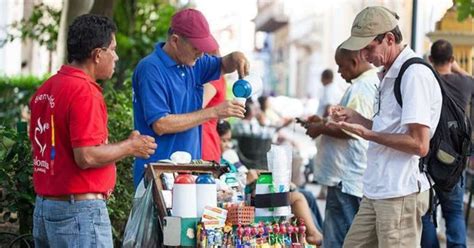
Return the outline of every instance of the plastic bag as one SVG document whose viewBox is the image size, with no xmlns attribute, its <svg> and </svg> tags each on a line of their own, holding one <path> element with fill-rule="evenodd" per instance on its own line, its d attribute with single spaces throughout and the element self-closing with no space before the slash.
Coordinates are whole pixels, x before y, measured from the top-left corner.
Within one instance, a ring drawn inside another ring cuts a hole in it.
<svg viewBox="0 0 474 248">
<path fill-rule="evenodd" d="M 143 191 L 143 179 L 137 189 L 137 192 L 133 201 L 133 206 L 126 225 L 124 234 L 123 245 L 124 248 L 149 247 L 158 247 L 160 233 L 159 235 L 158 220 L 157 215 L 153 200 L 153 184 L 149 183 Z"/>
</svg>

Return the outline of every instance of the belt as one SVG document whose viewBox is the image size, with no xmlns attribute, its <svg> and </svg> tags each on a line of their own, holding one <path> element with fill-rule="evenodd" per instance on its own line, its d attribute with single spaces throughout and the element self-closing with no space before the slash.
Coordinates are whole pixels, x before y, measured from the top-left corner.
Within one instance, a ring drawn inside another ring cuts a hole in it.
<svg viewBox="0 0 474 248">
<path fill-rule="evenodd" d="M 107 198 L 105 194 L 101 193 L 85 193 L 81 194 L 62 195 L 58 196 L 39 196 L 45 199 L 57 201 L 74 201 L 93 200 L 106 200 Z"/>
</svg>

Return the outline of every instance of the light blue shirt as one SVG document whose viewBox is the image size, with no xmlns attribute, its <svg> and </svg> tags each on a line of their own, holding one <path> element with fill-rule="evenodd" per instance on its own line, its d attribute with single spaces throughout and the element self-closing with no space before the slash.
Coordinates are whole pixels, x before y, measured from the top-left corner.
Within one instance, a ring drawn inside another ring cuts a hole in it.
<svg viewBox="0 0 474 248">
<path fill-rule="evenodd" d="M 321 135 L 318 145 L 318 151 L 316 158 L 314 172 L 315 176 L 315 180 L 324 185 L 331 186 L 335 186 L 342 182 L 342 192 L 359 197 L 363 196 L 362 185 L 363 174 L 367 165 L 367 155 L 368 141 L 349 133 L 348 134 L 354 137 L 351 139 L 342 139 L 336 138 L 326 135 Z M 369 119 L 373 118 L 373 106 L 379 83 L 379 79 L 377 75 L 377 69 L 375 68 L 363 73 L 356 78 L 352 80 L 352 84 L 346 91 L 340 103 L 340 105 L 353 109 Z"/>
</svg>

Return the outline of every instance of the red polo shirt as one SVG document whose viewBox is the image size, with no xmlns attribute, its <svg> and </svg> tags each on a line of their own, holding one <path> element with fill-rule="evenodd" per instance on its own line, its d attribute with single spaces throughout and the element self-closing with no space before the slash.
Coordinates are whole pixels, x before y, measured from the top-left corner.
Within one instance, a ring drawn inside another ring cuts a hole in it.
<svg viewBox="0 0 474 248">
<path fill-rule="evenodd" d="M 107 121 L 107 110 L 100 86 L 81 70 L 70 66 L 62 66 L 58 73 L 49 78 L 38 90 L 33 96 L 30 102 L 31 113 L 30 130 L 30 139 L 32 143 L 34 164 L 33 182 L 36 193 L 40 195 L 51 196 L 86 193 L 102 193 L 107 194 L 111 193 L 115 184 L 116 174 L 115 163 L 98 168 L 82 169 L 74 162 L 73 148 L 106 144 L 108 136 Z"/>
<path fill-rule="evenodd" d="M 221 142 L 219 135 L 217 132 L 217 119 L 212 119 L 202 124 L 202 159 L 208 161 L 213 161 L 220 162 L 221 156 L 220 142 Z M 209 102 L 206 108 L 216 106 L 225 101 L 226 95 L 226 82 L 223 76 L 222 76 L 217 80 L 210 82 L 216 90 L 216 94 L 214 96 Z"/>
</svg>

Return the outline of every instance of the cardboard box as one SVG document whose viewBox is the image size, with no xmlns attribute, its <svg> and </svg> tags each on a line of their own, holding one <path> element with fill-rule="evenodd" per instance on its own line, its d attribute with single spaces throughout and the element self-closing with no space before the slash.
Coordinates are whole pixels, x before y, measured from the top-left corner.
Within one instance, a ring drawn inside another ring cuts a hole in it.
<svg viewBox="0 0 474 248">
<path fill-rule="evenodd" d="M 196 241 L 196 228 L 199 218 L 185 218 L 169 216 L 164 217 L 163 230 L 164 245 L 171 246 L 195 247 Z"/>
</svg>

